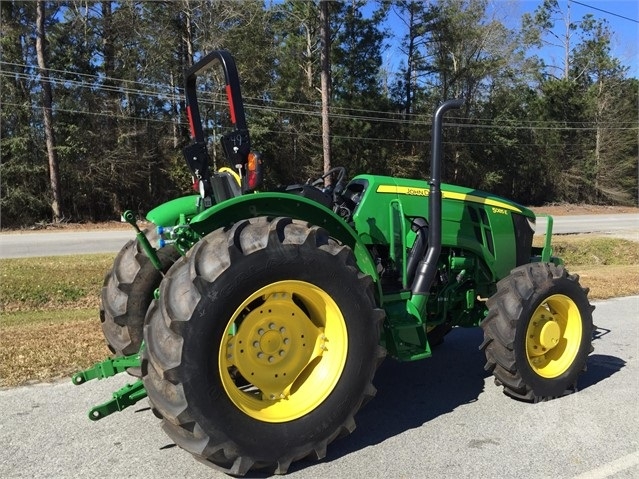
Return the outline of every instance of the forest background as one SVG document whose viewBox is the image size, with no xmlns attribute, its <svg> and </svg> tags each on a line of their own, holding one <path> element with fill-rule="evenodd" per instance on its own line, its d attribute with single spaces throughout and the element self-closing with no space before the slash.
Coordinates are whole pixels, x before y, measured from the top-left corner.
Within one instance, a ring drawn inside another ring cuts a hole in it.
<svg viewBox="0 0 639 479">
<path fill-rule="evenodd" d="M 282 0 L 269 2 L 224 0 L 17 2 L 0 2 L 0 210 L 2 227 L 20 227 L 39 221 L 97 221 L 118 218 L 123 209 L 132 209 L 141 215 L 159 203 L 190 192 L 190 175 L 180 152 L 189 142 L 182 87 L 183 71 L 212 49 L 228 49 L 237 60 L 252 146 L 264 155 L 269 187 L 300 182 L 322 175 L 323 165 L 320 76 L 320 0 Z M 360 172 L 426 179 L 429 171 L 430 127 L 433 109 L 445 99 L 464 98 L 464 109 L 446 115 L 444 181 L 495 192 L 529 206 L 555 202 L 606 204 L 638 204 L 639 82 L 626 61 L 613 55 L 614 32 L 606 18 L 591 13 L 575 17 L 572 7 L 581 2 L 545 0 L 517 19 L 503 17 L 489 0 L 373 1 L 348 0 L 328 3 L 330 43 L 330 160 L 333 166 L 345 166 L 352 177 Z M 201 84 L 200 100 L 215 168 L 225 166 L 218 142 L 229 127 L 223 90 L 214 71 Z M 540 53 L 550 45 L 561 54 L 552 60 Z"/>
</svg>

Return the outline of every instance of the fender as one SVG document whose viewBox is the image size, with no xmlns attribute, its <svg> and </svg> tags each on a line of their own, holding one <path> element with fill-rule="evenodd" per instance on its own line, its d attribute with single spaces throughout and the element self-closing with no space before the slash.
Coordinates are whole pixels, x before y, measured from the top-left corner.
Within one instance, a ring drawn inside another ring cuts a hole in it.
<svg viewBox="0 0 639 479">
<path fill-rule="evenodd" d="M 262 216 L 277 217 L 282 216 L 307 221 L 311 224 L 325 228 L 331 236 L 349 247 L 353 250 L 358 267 L 362 272 L 371 276 L 377 287 L 379 296 L 381 299 L 381 287 L 375 264 L 364 243 L 360 241 L 356 232 L 345 222 L 331 210 L 309 199 L 295 195 L 283 193 L 258 193 L 233 198 L 213 206 L 192 218 L 190 224 L 191 229 L 203 236 L 221 227 L 230 226 L 240 218 L 250 218 Z"/>
<path fill-rule="evenodd" d="M 156 207 L 149 211 L 146 217 L 148 221 L 158 226 L 174 226 L 180 223 L 181 217 L 190 218 L 196 215 L 201 211 L 198 205 L 199 195 L 189 195 L 171 200 Z"/>
</svg>

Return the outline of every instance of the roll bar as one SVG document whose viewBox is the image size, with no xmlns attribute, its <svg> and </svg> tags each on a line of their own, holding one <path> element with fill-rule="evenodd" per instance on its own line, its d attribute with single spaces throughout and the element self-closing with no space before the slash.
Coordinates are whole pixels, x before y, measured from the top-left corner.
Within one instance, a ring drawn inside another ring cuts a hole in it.
<svg viewBox="0 0 639 479">
<path fill-rule="evenodd" d="M 229 105 L 231 120 L 236 129 L 248 131 L 245 117 L 238 73 L 234 58 L 228 51 L 216 50 L 206 55 L 185 72 L 185 89 L 187 113 L 193 139 L 198 142 L 205 142 L 204 138 L 196 91 L 196 83 L 198 75 L 206 70 L 220 65 L 224 74 L 227 99 Z"/>
<path fill-rule="evenodd" d="M 261 165 L 261 160 L 254 156 L 249 159 L 250 147 L 250 137 L 246 121 L 237 68 L 234 58 L 227 50 L 216 50 L 207 54 L 185 72 L 185 87 L 186 109 L 190 130 L 194 143 L 186 147 L 183 152 L 187 163 L 194 177 L 194 186 L 200 191 L 202 198 L 211 197 L 214 189 L 211 184 L 211 174 L 209 168 L 210 161 L 203 129 L 199 106 L 197 98 L 197 80 L 203 71 L 212 68 L 221 68 L 224 74 L 225 88 L 231 121 L 234 127 L 233 131 L 222 136 L 221 143 L 226 157 L 230 167 L 237 169 L 242 179 L 242 191 L 248 191 L 254 189 L 261 181 L 261 169 L 256 176 L 255 169 Z"/>
</svg>

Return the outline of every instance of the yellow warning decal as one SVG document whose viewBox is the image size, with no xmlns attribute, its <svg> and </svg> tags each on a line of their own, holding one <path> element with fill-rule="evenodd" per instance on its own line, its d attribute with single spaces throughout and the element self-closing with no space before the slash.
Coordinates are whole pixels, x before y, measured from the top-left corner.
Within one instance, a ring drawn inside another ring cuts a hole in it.
<svg viewBox="0 0 639 479">
<path fill-rule="evenodd" d="M 506 210 L 522 214 L 522 210 L 510 204 L 500 201 L 468 194 L 457 193 L 448 191 L 442 191 L 442 198 L 478 203 L 493 207 L 493 213 L 502 214 L 507 214 Z M 424 188 L 389 185 L 379 185 L 377 189 L 377 193 L 387 193 L 400 194 L 414 196 L 429 196 L 429 190 Z"/>
</svg>

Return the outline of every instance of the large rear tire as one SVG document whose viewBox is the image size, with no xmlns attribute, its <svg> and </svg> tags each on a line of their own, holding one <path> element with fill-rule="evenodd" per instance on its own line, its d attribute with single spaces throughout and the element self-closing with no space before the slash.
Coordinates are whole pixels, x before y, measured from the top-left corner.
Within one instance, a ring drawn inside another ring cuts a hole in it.
<svg viewBox="0 0 639 479">
<path fill-rule="evenodd" d="M 154 292 L 159 286 L 164 274 L 180 255 L 176 249 L 171 246 L 166 246 L 158 250 L 158 256 L 162 265 L 162 272 L 158 271 L 153 265 L 136 238 L 127 242 L 117 255 L 111 268 L 105 276 L 101 293 L 100 316 L 102 330 L 109 348 L 113 353 L 119 356 L 135 354 L 139 351 L 142 342 L 144 321 L 147 310 L 153 299 Z M 149 229 L 144 231 L 151 244 L 157 241 L 158 236 L 154 229 Z"/>
<path fill-rule="evenodd" d="M 163 428 L 175 443 L 211 465 L 233 475 L 243 475 L 251 469 L 266 468 L 285 474 L 291 462 L 307 457 L 323 459 L 327 445 L 337 437 L 351 432 L 355 426 L 353 417 L 363 403 L 376 393 L 371 381 L 385 350 L 378 345 L 384 312 L 376 307 L 372 279 L 358 271 L 351 249 L 332 240 L 325 230 L 289 218 L 242 220 L 227 231 L 220 229 L 205 237 L 171 268 L 160 288 L 160 298 L 150 307 L 144 333 L 143 370 L 144 384 L 154 410 L 163 417 Z"/>
<path fill-rule="evenodd" d="M 587 357 L 592 350 L 592 312 L 595 308 L 588 303 L 587 290 L 580 287 L 577 275 L 569 275 L 564 267 L 548 263 L 531 263 L 517 268 L 497 284 L 497 292 L 487 301 L 488 315 L 481 325 L 484 332 L 484 341 L 481 347 L 485 352 L 487 360 L 485 369 L 493 374 L 498 385 L 502 385 L 505 393 L 515 398 L 535 402 L 554 398 L 576 391 L 577 378 L 585 368 Z"/>
</svg>

